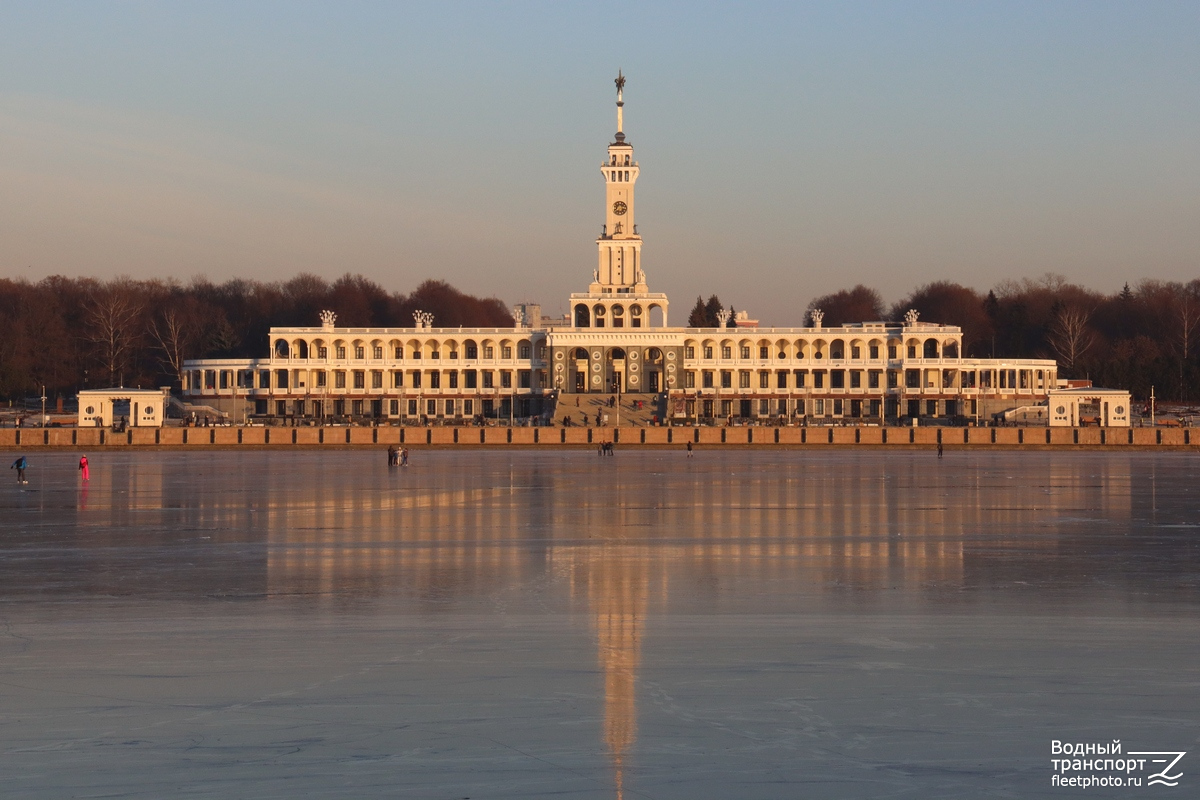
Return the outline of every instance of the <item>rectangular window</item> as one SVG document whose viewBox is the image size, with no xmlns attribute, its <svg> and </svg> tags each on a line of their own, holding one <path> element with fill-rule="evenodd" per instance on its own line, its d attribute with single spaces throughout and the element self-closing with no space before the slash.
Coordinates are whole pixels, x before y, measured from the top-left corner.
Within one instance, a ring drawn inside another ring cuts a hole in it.
<svg viewBox="0 0 1200 800">
<path fill-rule="evenodd" d="M 230 373 L 226 370 L 221 370 L 219 373 L 219 389 L 228 389 L 230 381 L 229 377 Z"/>
<path fill-rule="evenodd" d="M 431 360 L 440 360 L 440 351 L 436 350 L 431 350 L 430 356 Z"/>
<path fill-rule="evenodd" d="M 464 372 L 465 388 L 472 389 L 477 388 L 477 372 L 474 370 L 465 370 Z"/>
<path fill-rule="evenodd" d="M 501 358 L 504 360 L 512 360 L 512 346 L 503 346 L 501 349 Z"/>
<path fill-rule="evenodd" d="M 816 416 L 825 416 L 825 400 L 822 398 L 817 398 L 813 400 L 813 414 Z"/>
<path fill-rule="evenodd" d="M 787 389 L 787 384 L 788 372 L 785 370 L 777 371 L 777 388 L 782 389 Z"/>
<path fill-rule="evenodd" d="M 452 389 L 458 389 L 458 374 L 457 370 L 451 370 L 448 374 L 448 387 Z"/>
<path fill-rule="evenodd" d="M 721 412 L 722 416 L 727 417 L 732 416 L 732 400 L 721 400 Z"/>
<path fill-rule="evenodd" d="M 714 355 L 713 346 L 704 346 L 704 358 L 709 360 L 713 359 Z"/>
<path fill-rule="evenodd" d="M 702 372 L 702 384 L 703 388 L 714 388 L 714 372 L 710 370 L 706 370 Z"/>
<path fill-rule="evenodd" d="M 278 400 L 276 403 L 276 415 L 281 416 L 286 416 L 287 412 L 286 405 L 286 401 Z"/>
<path fill-rule="evenodd" d="M 419 349 L 412 350 L 412 359 L 417 360 L 421 360 L 421 353 Z"/>
<path fill-rule="evenodd" d="M 855 370 L 850 372 L 850 388 L 855 389 L 861 388 L 861 383 L 862 371 Z"/>
<path fill-rule="evenodd" d="M 389 403 L 389 415 L 394 417 L 399 415 L 399 400 L 393 399 Z"/>
<path fill-rule="evenodd" d="M 879 346 L 876 344 L 871 344 L 869 347 L 869 358 L 872 360 L 878 360 L 880 353 Z"/>
<path fill-rule="evenodd" d="M 342 389 L 346 388 L 346 372 L 343 370 L 336 370 L 334 373 L 334 384 L 335 388 Z"/>
<path fill-rule="evenodd" d="M 770 373 L 765 371 L 759 373 L 759 388 L 764 388 L 762 389 L 770 388 Z"/>
<path fill-rule="evenodd" d="M 365 359 L 365 348 L 362 346 L 355 346 L 355 359 L 360 360 Z"/>
<path fill-rule="evenodd" d="M 457 360 L 458 358 L 458 352 L 455 350 L 451 350 L 449 354 L 449 359 L 453 360 Z"/>
<path fill-rule="evenodd" d="M 378 389 L 383 388 L 383 372 L 375 369 L 372 373 L 372 388 Z"/>
<path fill-rule="evenodd" d="M 456 410 L 455 401 L 450 399 L 445 401 L 444 409 L 446 416 L 454 416 Z"/>
<path fill-rule="evenodd" d="M 759 351 L 759 359 L 769 359 L 769 348 L 766 346 L 760 346 Z"/>
<path fill-rule="evenodd" d="M 394 360 L 403 360 L 403 346 L 396 346 L 394 349 Z"/>
<path fill-rule="evenodd" d="M 404 384 L 403 379 L 404 374 L 402 370 L 393 371 L 393 381 L 392 388 L 402 388 Z"/>
<path fill-rule="evenodd" d="M 466 416 L 472 416 L 474 412 L 473 409 L 473 400 L 469 399 L 463 400 L 463 414 Z"/>
<path fill-rule="evenodd" d="M 695 359 L 695 346 L 686 346 L 684 349 L 684 355 L 685 359 L 691 360 Z"/>
<path fill-rule="evenodd" d="M 907 388 L 920 388 L 920 371 L 916 369 L 910 369 L 905 371 L 905 384 Z"/>
<path fill-rule="evenodd" d="M 437 405 L 436 400 L 432 399 L 426 400 L 426 416 L 432 417 L 437 415 Z"/>
<path fill-rule="evenodd" d="M 751 373 L 748 371 L 739 371 L 739 388 L 750 388 L 751 382 Z"/>
<path fill-rule="evenodd" d="M 328 351 L 327 347 L 323 346 L 317 346 L 317 357 L 320 359 L 327 359 L 328 355 Z"/>
<path fill-rule="evenodd" d="M 418 413 L 417 404 L 418 401 L 416 399 L 412 399 L 408 401 L 407 408 L 407 416 L 411 416 L 415 417 Z"/>
<path fill-rule="evenodd" d="M 842 416 L 843 414 L 844 402 L 841 398 L 837 398 L 832 401 L 833 405 L 833 416 Z"/>
<path fill-rule="evenodd" d="M 264 389 L 270 389 L 270 374 L 269 370 L 260 370 L 258 374 L 259 378 L 259 388 Z"/>
<path fill-rule="evenodd" d="M 888 359 L 897 359 L 897 347 L 894 345 L 888 345 Z"/>
<path fill-rule="evenodd" d="M 860 346 L 856 345 L 851 345 L 851 358 L 855 360 L 861 359 L 861 350 Z"/>
<path fill-rule="evenodd" d="M 695 388 L 695 379 L 696 375 L 695 371 L 688 371 L 684 373 L 685 387 L 683 388 L 690 389 Z"/>
<path fill-rule="evenodd" d="M 469 360 L 476 360 L 478 357 L 478 347 L 474 344 L 469 344 L 465 346 L 465 358 Z"/>
<path fill-rule="evenodd" d="M 344 360 L 346 357 L 346 348 L 343 346 L 337 346 L 335 350 L 335 358 Z"/>
<path fill-rule="evenodd" d="M 751 357 L 751 353 L 750 346 L 746 345 L 742 345 L 740 349 L 742 359 L 748 359 Z"/>
<path fill-rule="evenodd" d="M 531 387 L 531 370 L 521 370 L 518 372 L 519 388 L 526 389 Z"/>
<path fill-rule="evenodd" d="M 722 359 L 732 359 L 732 346 L 722 346 Z"/>
<path fill-rule="evenodd" d="M 327 375 L 325 371 L 318 371 L 314 373 L 315 386 L 319 388 L 325 388 L 327 384 Z"/>
<path fill-rule="evenodd" d="M 361 389 L 365 388 L 365 372 L 361 370 L 355 370 L 353 373 L 353 387 L 356 389 Z"/>
<path fill-rule="evenodd" d="M 488 389 L 494 388 L 493 377 L 493 372 L 490 370 L 486 370 L 481 373 L 482 377 L 482 384 L 483 388 Z"/>
<path fill-rule="evenodd" d="M 373 349 L 373 358 L 377 360 L 383 359 L 383 346 L 375 346 Z"/>
<path fill-rule="evenodd" d="M 807 371 L 805 370 L 797 370 L 793 372 L 795 380 L 795 388 L 800 389 L 805 388 Z"/>
<path fill-rule="evenodd" d="M 500 372 L 501 382 L 501 388 L 506 389 L 512 389 L 512 371 L 505 370 Z"/>
<path fill-rule="evenodd" d="M 836 389 L 841 389 L 845 388 L 845 370 L 831 370 L 830 375 L 830 387 Z"/>
<path fill-rule="evenodd" d="M 490 345 L 484 346 L 484 359 L 494 359 L 494 347 Z"/>
<path fill-rule="evenodd" d="M 732 372 L 724 369 L 721 373 L 721 388 L 732 388 Z"/>
<path fill-rule="evenodd" d="M 769 400 L 764 398 L 760 399 L 758 412 L 760 416 L 769 415 L 770 411 L 769 406 Z"/>
<path fill-rule="evenodd" d="M 352 400 L 352 415 L 357 416 L 362 416 L 363 412 L 363 402 L 360 398 L 360 400 Z"/>
<path fill-rule="evenodd" d="M 421 378 L 422 374 L 419 370 L 415 370 L 411 372 L 412 383 L 412 387 L 416 389 L 420 389 L 422 385 Z"/>
<path fill-rule="evenodd" d="M 527 343 L 523 343 L 519 345 L 519 358 L 524 360 L 530 358 L 532 353 L 531 346 Z"/>
<path fill-rule="evenodd" d="M 898 387 L 898 371 L 894 370 L 889 370 L 887 373 L 887 384 L 888 388 L 893 389 Z"/>
<path fill-rule="evenodd" d="M 432 371 L 428 373 L 429 375 L 429 388 L 434 389 L 440 389 L 440 383 L 441 373 L 437 371 Z"/>
<path fill-rule="evenodd" d="M 872 389 L 876 389 L 880 388 L 880 374 L 878 370 L 870 370 L 868 373 L 868 388 Z"/>
</svg>

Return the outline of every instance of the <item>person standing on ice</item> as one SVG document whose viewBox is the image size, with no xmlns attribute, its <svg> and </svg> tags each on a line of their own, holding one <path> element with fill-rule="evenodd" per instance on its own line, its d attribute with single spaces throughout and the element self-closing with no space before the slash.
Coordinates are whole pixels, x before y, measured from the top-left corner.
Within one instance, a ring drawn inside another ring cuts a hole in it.
<svg viewBox="0 0 1200 800">
<path fill-rule="evenodd" d="M 26 484 L 29 482 L 25 478 L 25 471 L 28 465 L 27 458 L 23 455 L 16 459 L 10 467 L 10 469 L 17 469 L 17 478 L 18 484 Z"/>
<path fill-rule="evenodd" d="M 89 463 L 86 455 L 82 455 L 79 462 L 79 470 L 81 471 L 82 479 L 85 483 L 90 480 Z"/>
</svg>

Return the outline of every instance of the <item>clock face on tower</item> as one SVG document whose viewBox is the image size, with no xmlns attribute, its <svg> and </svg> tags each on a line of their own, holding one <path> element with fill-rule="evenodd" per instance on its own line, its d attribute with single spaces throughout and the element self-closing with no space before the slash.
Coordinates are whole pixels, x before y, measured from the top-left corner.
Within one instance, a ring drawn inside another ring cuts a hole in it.
<svg viewBox="0 0 1200 800">
<path fill-rule="evenodd" d="M 627 210 L 626 204 L 622 201 L 616 201 L 613 205 L 613 211 L 614 215 L 619 216 L 624 215 Z"/>
</svg>

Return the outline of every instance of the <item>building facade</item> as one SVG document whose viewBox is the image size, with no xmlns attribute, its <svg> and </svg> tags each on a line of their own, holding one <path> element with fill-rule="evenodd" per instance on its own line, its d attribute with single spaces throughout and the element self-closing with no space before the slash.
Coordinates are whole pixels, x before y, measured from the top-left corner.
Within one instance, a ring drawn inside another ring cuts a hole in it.
<svg viewBox="0 0 1200 800">
<path fill-rule="evenodd" d="M 665 422 L 766 422 L 785 424 L 892 423 L 922 419 L 943 422 L 986 419 L 1007 409 L 1041 403 L 1058 383 L 1055 361 L 964 358 L 961 329 L 922 321 L 911 311 L 903 322 L 867 322 L 824 328 L 820 311 L 813 312 L 808 327 L 756 328 L 739 319 L 717 328 L 670 327 L 667 295 L 649 291 L 636 221 L 635 187 L 641 170 L 623 130 L 623 75 L 617 78 L 617 130 L 600 168 L 605 187 L 605 217 L 597 245 L 597 262 L 586 292 L 570 294 L 567 317 L 556 322 L 541 316 L 539 307 L 528 303 L 516 309 L 514 328 L 438 328 L 432 316 L 417 312 L 412 328 L 337 328 L 335 315 L 325 311 L 317 327 L 271 328 L 265 356 L 251 359 L 202 359 L 185 362 L 184 399 L 220 408 L 235 418 L 251 415 L 299 420 L 421 424 L 552 419 L 564 399 L 584 394 L 644 396 Z"/>
</svg>

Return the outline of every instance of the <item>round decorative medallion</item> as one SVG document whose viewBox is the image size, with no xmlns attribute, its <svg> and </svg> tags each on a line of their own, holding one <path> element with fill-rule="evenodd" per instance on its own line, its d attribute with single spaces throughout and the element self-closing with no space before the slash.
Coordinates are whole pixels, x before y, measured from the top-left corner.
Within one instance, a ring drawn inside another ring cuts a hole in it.
<svg viewBox="0 0 1200 800">
<path fill-rule="evenodd" d="M 593 351 L 592 356 L 593 360 L 599 361 L 601 358 L 601 352 L 599 351 Z"/>
<path fill-rule="evenodd" d="M 601 369 L 601 365 L 598 363 L 593 363 L 592 368 L 593 372 L 599 373 Z"/>
<path fill-rule="evenodd" d="M 673 373 L 677 367 L 673 364 L 668 364 L 667 366 L 667 370 L 669 373 Z"/>
<path fill-rule="evenodd" d="M 675 376 L 672 375 L 668 377 L 668 384 L 672 386 L 676 385 L 676 380 Z"/>
<path fill-rule="evenodd" d="M 560 351 L 555 353 L 555 359 L 560 361 L 564 359 L 564 355 L 562 351 Z"/>
<path fill-rule="evenodd" d="M 592 378 L 592 383 L 595 385 L 599 385 L 601 381 L 601 379 L 599 375 L 594 375 Z"/>
<path fill-rule="evenodd" d="M 631 373 L 636 373 L 638 369 L 639 368 L 637 363 L 631 363 L 629 366 Z"/>
<path fill-rule="evenodd" d="M 1115 410 L 1115 413 L 1119 415 L 1124 413 L 1124 407 L 1122 406 L 1116 406 L 1114 410 Z M 90 409 L 89 412 L 90 414 Z"/>
<path fill-rule="evenodd" d="M 632 359 L 636 360 L 639 356 L 639 352 L 637 350 L 633 350 L 629 352 L 629 354 L 630 359 Z"/>
<path fill-rule="evenodd" d="M 669 351 L 667 354 L 667 359 L 672 361 L 676 359 L 676 353 L 673 351 Z"/>
<path fill-rule="evenodd" d="M 565 370 L 562 364 L 557 364 L 555 367 L 555 372 L 557 373 L 561 373 Z"/>
<path fill-rule="evenodd" d="M 613 211 L 614 215 L 619 216 L 624 215 L 627 211 L 627 206 L 625 202 L 617 200 L 613 205 Z"/>
<path fill-rule="evenodd" d="M 1061 405 L 1056 408 L 1056 414 L 1062 415 L 1066 412 L 1065 406 Z"/>
</svg>

